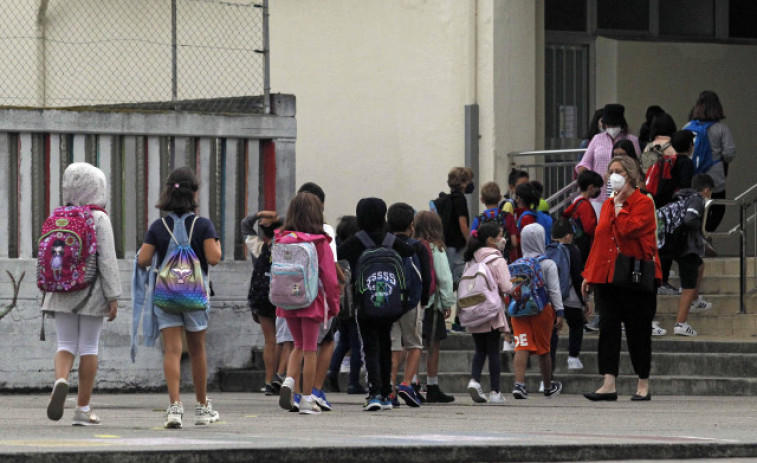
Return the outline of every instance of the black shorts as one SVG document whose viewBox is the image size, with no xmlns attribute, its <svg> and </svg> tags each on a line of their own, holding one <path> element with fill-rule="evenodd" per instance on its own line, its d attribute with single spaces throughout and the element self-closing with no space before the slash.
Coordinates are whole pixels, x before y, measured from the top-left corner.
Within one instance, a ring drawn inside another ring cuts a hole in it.
<svg viewBox="0 0 757 463">
<path fill-rule="evenodd" d="M 678 264 L 680 281 L 680 287 L 683 289 L 695 289 L 697 285 L 698 274 L 700 266 L 703 265 L 703 260 L 697 254 L 687 254 L 687 255 L 676 258 L 675 259 Z"/>
<path fill-rule="evenodd" d="M 441 312 L 432 308 L 426 308 L 424 311 L 422 325 L 422 337 L 426 345 L 433 335 L 433 340 L 442 340 L 447 338 L 446 323 L 445 325 L 444 313 Z M 433 329 L 434 325 L 434 314 L 436 317 L 435 330 Z"/>
</svg>

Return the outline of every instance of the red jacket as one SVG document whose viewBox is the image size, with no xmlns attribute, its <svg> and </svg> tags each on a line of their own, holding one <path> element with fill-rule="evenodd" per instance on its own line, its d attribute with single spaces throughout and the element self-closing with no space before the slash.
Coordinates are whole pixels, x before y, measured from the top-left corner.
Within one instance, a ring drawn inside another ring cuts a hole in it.
<svg viewBox="0 0 757 463">
<path fill-rule="evenodd" d="M 301 232 L 293 232 L 278 230 L 275 233 L 275 241 L 283 243 L 306 242 L 311 242 L 315 245 L 318 256 L 318 275 L 323 287 L 312 304 L 304 308 L 293 310 L 286 310 L 279 307 L 276 308 L 276 315 L 280 317 L 309 318 L 324 322 L 325 302 L 328 301 L 328 318 L 336 316 L 339 311 L 339 287 L 333 254 L 329 244 L 331 240 L 329 236 L 312 234 Z"/>
<path fill-rule="evenodd" d="M 603 204 L 598 224 L 595 233 L 595 238 L 582 275 L 589 283 L 600 284 L 612 282 L 614 273 L 615 260 L 619 249 L 624 254 L 638 259 L 655 260 L 655 280 L 661 280 L 662 275 L 656 241 L 656 218 L 653 200 L 636 189 L 627 199 L 617 217 L 615 213 L 614 198 L 607 199 Z"/>
<path fill-rule="evenodd" d="M 593 207 L 591 201 L 583 198 L 579 198 L 572 203 L 562 214 L 564 218 L 577 218 L 580 220 L 584 233 L 589 236 L 590 240 L 594 239 L 595 230 L 597 225 L 597 218 Z"/>
</svg>

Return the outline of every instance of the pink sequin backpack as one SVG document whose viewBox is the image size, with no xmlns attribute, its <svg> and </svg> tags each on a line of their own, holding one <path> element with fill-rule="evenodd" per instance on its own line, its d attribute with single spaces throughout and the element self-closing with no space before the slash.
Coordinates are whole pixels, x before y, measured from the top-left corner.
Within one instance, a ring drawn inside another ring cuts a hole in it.
<svg viewBox="0 0 757 463">
<path fill-rule="evenodd" d="M 75 292 L 87 287 L 97 278 L 97 238 L 95 228 L 95 219 L 91 210 L 106 211 L 96 206 L 63 206 L 55 209 L 43 224 L 41 236 L 38 247 L 37 268 L 37 286 L 44 292 Z"/>
</svg>

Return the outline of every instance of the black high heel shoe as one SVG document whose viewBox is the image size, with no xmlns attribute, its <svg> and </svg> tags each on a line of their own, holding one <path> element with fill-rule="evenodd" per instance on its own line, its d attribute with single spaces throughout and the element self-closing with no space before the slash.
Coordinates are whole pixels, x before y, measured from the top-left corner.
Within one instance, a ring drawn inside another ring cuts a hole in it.
<svg viewBox="0 0 757 463">
<path fill-rule="evenodd" d="M 592 392 L 582 394 L 585 398 L 591 401 L 616 401 L 618 397 L 617 392 L 606 393 Z"/>
</svg>

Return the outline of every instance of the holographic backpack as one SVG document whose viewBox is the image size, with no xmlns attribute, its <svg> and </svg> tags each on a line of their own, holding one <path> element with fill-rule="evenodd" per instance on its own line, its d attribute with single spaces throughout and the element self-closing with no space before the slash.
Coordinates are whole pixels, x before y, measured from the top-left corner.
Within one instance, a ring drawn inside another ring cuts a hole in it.
<svg viewBox="0 0 757 463">
<path fill-rule="evenodd" d="M 44 292 L 69 292 L 78 291 L 89 286 L 97 278 L 97 240 L 95 228 L 95 221 L 91 210 L 105 211 L 101 208 L 94 206 L 63 206 L 55 209 L 43 224 L 41 235 L 38 245 L 37 272 L 37 286 Z"/>
<path fill-rule="evenodd" d="M 192 214 L 187 213 L 179 217 L 172 213 L 168 215 L 173 218 L 173 232 L 163 218 L 162 220 L 171 237 L 167 251 L 156 278 L 153 296 L 153 303 L 166 312 L 179 314 L 193 311 L 206 310 L 209 304 L 205 277 L 203 273 L 199 259 L 191 246 L 191 240 L 197 216 L 193 219 L 189 234 L 186 233 L 185 219 Z"/>
</svg>

